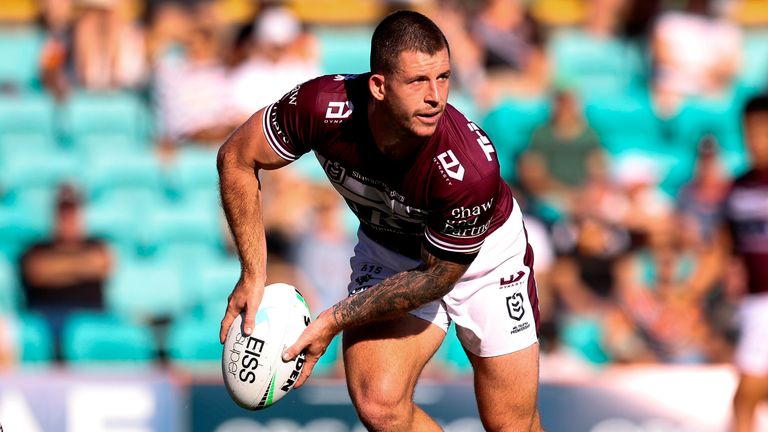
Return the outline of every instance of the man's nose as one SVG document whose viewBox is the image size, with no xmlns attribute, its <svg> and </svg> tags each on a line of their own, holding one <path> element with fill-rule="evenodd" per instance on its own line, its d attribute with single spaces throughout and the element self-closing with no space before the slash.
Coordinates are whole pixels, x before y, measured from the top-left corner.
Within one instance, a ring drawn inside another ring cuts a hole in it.
<svg viewBox="0 0 768 432">
<path fill-rule="evenodd" d="M 429 104 L 434 106 L 438 104 L 440 99 L 440 89 L 436 81 L 431 81 L 426 92 L 424 100 Z"/>
</svg>

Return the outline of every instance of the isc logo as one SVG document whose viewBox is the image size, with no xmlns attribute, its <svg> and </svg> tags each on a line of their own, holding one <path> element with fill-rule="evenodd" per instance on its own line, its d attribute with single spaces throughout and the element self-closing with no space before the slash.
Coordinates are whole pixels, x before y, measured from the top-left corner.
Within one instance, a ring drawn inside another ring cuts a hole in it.
<svg viewBox="0 0 768 432">
<path fill-rule="evenodd" d="M 349 118 L 353 111 L 353 106 L 350 101 L 342 102 L 335 102 L 333 101 L 328 103 L 325 119 L 336 120 L 344 119 Z"/>
</svg>

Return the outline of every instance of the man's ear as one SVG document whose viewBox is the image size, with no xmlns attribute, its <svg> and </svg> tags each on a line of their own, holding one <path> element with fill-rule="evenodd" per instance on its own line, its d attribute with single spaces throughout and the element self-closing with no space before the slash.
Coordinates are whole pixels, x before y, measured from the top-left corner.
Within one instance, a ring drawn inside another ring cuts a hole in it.
<svg viewBox="0 0 768 432">
<path fill-rule="evenodd" d="M 384 100 L 385 90 L 385 77 L 381 74 L 371 74 L 368 84 L 369 84 L 369 89 L 373 98 L 379 101 Z"/>
</svg>

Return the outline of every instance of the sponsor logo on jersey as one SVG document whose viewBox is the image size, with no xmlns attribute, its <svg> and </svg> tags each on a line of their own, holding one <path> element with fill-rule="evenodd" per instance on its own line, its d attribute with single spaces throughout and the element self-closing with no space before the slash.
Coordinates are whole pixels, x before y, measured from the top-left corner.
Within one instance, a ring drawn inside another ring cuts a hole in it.
<svg viewBox="0 0 768 432">
<path fill-rule="evenodd" d="M 476 217 L 470 220 L 447 220 L 442 231 L 444 234 L 453 237 L 462 237 L 466 238 L 477 237 L 485 233 L 489 229 L 491 221 L 489 220 L 484 224 L 478 225 L 479 218 Z"/>
<path fill-rule="evenodd" d="M 506 297 L 507 308 L 510 318 L 516 321 L 520 321 L 525 314 L 524 303 L 524 299 L 521 293 L 518 292 Z"/>
<path fill-rule="evenodd" d="M 455 219 L 446 221 L 442 232 L 447 235 L 454 237 L 476 237 L 485 233 L 490 227 L 490 219 L 483 224 L 480 223 L 480 216 L 484 213 L 488 212 L 492 207 L 494 197 L 488 201 L 476 206 L 467 207 L 461 206 L 451 210 L 451 216 Z"/>
<path fill-rule="evenodd" d="M 489 139 L 480 129 L 475 123 L 469 121 L 468 126 L 470 130 L 476 133 L 477 137 L 476 142 L 478 143 L 485 154 L 488 162 L 492 161 L 491 154 L 495 152 L 495 150 Z"/>
<path fill-rule="evenodd" d="M 466 219 L 471 217 L 478 216 L 484 212 L 490 210 L 492 206 L 494 198 L 492 198 L 486 202 L 476 206 L 468 207 L 461 206 L 457 208 L 451 209 L 451 217 L 458 219 Z"/>
<path fill-rule="evenodd" d="M 524 282 L 523 279 L 527 272 L 521 270 L 516 273 L 511 275 L 507 278 L 500 278 L 499 285 L 499 289 L 504 289 L 519 286 Z"/>
<path fill-rule="evenodd" d="M 448 150 L 436 156 L 445 174 L 449 177 L 462 182 L 465 170 L 455 155 L 452 150 Z"/>
<path fill-rule="evenodd" d="M 332 101 L 328 103 L 325 118 L 325 123 L 337 123 L 341 121 L 350 117 L 353 111 L 353 104 L 349 101 L 340 102 L 336 101 Z"/>
</svg>

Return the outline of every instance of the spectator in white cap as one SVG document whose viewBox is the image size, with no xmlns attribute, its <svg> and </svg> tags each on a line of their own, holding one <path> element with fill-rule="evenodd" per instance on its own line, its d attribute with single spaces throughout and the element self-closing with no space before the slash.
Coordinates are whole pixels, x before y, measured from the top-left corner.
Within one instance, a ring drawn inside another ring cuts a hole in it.
<svg viewBox="0 0 768 432">
<path fill-rule="evenodd" d="M 234 111 L 244 120 L 259 109 L 278 99 L 295 85 L 317 76 L 319 72 L 314 38 L 302 29 L 302 25 L 296 17 L 289 9 L 282 7 L 271 7 L 265 9 L 256 17 L 250 37 L 248 55 L 244 61 L 234 67 L 232 71 L 231 102 Z"/>
</svg>

